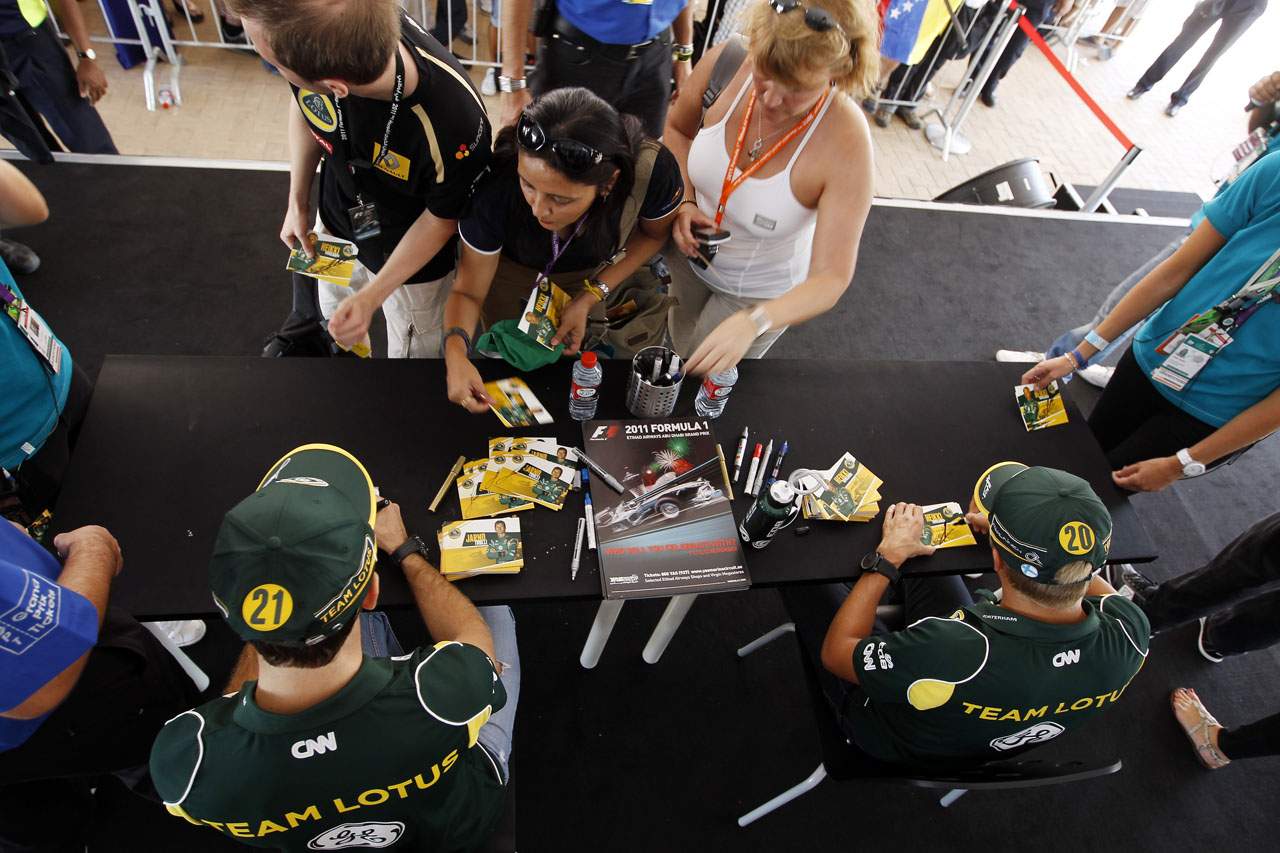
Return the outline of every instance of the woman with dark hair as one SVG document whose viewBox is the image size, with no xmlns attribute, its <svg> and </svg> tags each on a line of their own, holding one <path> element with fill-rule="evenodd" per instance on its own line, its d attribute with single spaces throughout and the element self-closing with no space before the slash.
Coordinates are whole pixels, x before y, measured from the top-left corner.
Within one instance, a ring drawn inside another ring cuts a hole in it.
<svg viewBox="0 0 1280 853">
<path fill-rule="evenodd" d="M 617 113 L 609 104 L 582 87 L 551 90 L 527 106 L 514 126 L 505 127 L 497 136 L 492 170 L 475 191 L 469 213 L 460 221 L 461 253 L 454 285 L 445 306 L 444 319 L 449 398 L 472 412 L 486 411 L 490 402 L 477 371 L 468 359 L 473 331 L 504 319 L 520 316 L 533 288 L 545 276 L 571 295 L 552 343 L 565 345 L 565 354 L 574 355 L 582 346 L 589 312 L 662 247 L 684 192 L 676 159 L 658 142 L 644 137 L 638 119 Z"/>
</svg>

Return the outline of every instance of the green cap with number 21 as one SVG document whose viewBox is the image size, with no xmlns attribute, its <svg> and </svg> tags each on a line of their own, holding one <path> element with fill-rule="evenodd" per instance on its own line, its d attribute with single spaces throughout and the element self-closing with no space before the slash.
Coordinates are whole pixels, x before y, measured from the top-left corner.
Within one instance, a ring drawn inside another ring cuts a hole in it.
<svg viewBox="0 0 1280 853">
<path fill-rule="evenodd" d="M 1109 512 L 1085 480 L 1064 471 L 1045 467 L 1031 467 L 1015 462 L 1000 462 L 984 472 L 975 485 L 974 500 L 977 508 L 989 517 L 991 542 L 1001 551 L 1009 568 L 1039 583 L 1054 584 L 1057 570 L 1072 562 L 1087 561 L 1097 569 L 1102 567 L 1109 550 L 1112 528 Z"/>
<path fill-rule="evenodd" d="M 274 464 L 256 490 L 227 513 L 218 534 L 209 567 L 214 602 L 239 637 L 284 646 L 308 646 L 328 638 L 357 616 L 372 577 L 377 553 L 375 536 L 376 492 L 367 471 L 351 454 L 332 445 L 314 444 L 298 447 Z"/>
</svg>

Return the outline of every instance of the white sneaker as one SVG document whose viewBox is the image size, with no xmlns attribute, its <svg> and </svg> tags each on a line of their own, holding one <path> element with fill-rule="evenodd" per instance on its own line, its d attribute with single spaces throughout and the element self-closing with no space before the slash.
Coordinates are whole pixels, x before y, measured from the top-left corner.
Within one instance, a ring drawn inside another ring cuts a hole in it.
<svg viewBox="0 0 1280 853">
<path fill-rule="evenodd" d="M 177 647 L 183 647 L 193 645 L 205 636 L 207 629 L 205 622 L 198 620 L 185 620 L 181 621 L 161 621 L 155 623 Z"/>
<path fill-rule="evenodd" d="M 489 96 L 493 96 L 497 94 L 497 68 L 491 68 L 486 69 L 480 88 L 482 95 Z"/>
<path fill-rule="evenodd" d="M 1096 387 L 1105 388 L 1115 371 L 1115 367 L 1097 364 L 1090 365 L 1076 372 L 1077 376 L 1084 381 Z"/>
<path fill-rule="evenodd" d="M 1000 349 L 996 351 L 995 359 L 999 362 L 1022 363 L 1037 363 L 1045 359 L 1046 353 L 1042 351 L 1029 351 Z"/>
</svg>

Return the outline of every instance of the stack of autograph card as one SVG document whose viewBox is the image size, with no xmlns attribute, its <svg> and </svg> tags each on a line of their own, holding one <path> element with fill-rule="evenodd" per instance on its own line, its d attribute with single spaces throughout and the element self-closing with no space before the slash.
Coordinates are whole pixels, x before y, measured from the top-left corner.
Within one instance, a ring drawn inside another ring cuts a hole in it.
<svg viewBox="0 0 1280 853">
<path fill-rule="evenodd" d="M 533 393 L 525 381 L 517 376 L 484 383 L 485 390 L 494 401 L 490 407 L 506 427 L 524 427 L 539 424 L 545 425 L 553 422 L 552 416 Z"/>
<path fill-rule="evenodd" d="M 563 507 L 565 495 L 577 485 L 576 451 L 570 447 L 559 445 L 550 437 L 508 437 L 489 439 L 489 458 L 467 462 L 456 482 L 463 518 L 477 518 L 526 509 L 538 504 L 557 510 Z"/>
<path fill-rule="evenodd" d="M 528 334 L 547 349 L 554 349 L 551 343 L 561 323 L 565 308 L 569 300 L 567 293 L 555 284 L 543 276 L 539 276 L 538 282 L 532 290 L 524 311 L 517 325 L 520 330 Z"/>
<path fill-rule="evenodd" d="M 1019 385 L 1015 387 L 1015 398 L 1018 404 L 1023 422 L 1028 432 L 1067 423 L 1068 419 L 1058 384 L 1055 380 L 1042 390 L 1036 390 L 1032 384 Z"/>
<path fill-rule="evenodd" d="M 959 504 L 954 501 L 923 506 L 924 526 L 921 537 L 922 544 L 943 548 L 977 544 L 976 538 L 964 518 L 964 514 Z"/>
<path fill-rule="evenodd" d="M 438 536 L 441 558 L 440 571 L 449 581 L 480 574 L 515 574 L 524 566 L 519 520 L 513 517 L 499 518 L 467 520 L 445 524 Z"/>
<path fill-rule="evenodd" d="M 823 482 L 818 490 L 805 496 L 802 505 L 804 517 L 810 519 L 853 521 L 869 521 L 879 513 L 880 486 L 884 482 L 847 451 L 830 469 L 814 473 L 821 474 Z"/>
</svg>

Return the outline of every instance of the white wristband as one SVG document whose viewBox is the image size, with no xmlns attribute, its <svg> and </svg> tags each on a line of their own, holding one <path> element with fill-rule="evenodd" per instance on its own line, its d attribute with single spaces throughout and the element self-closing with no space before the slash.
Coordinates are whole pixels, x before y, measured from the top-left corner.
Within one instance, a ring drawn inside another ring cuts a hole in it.
<svg viewBox="0 0 1280 853">
<path fill-rule="evenodd" d="M 773 326 L 773 322 L 764 306 L 759 304 L 748 314 L 749 318 L 756 327 L 756 336 L 757 338 L 770 330 Z"/>
</svg>

